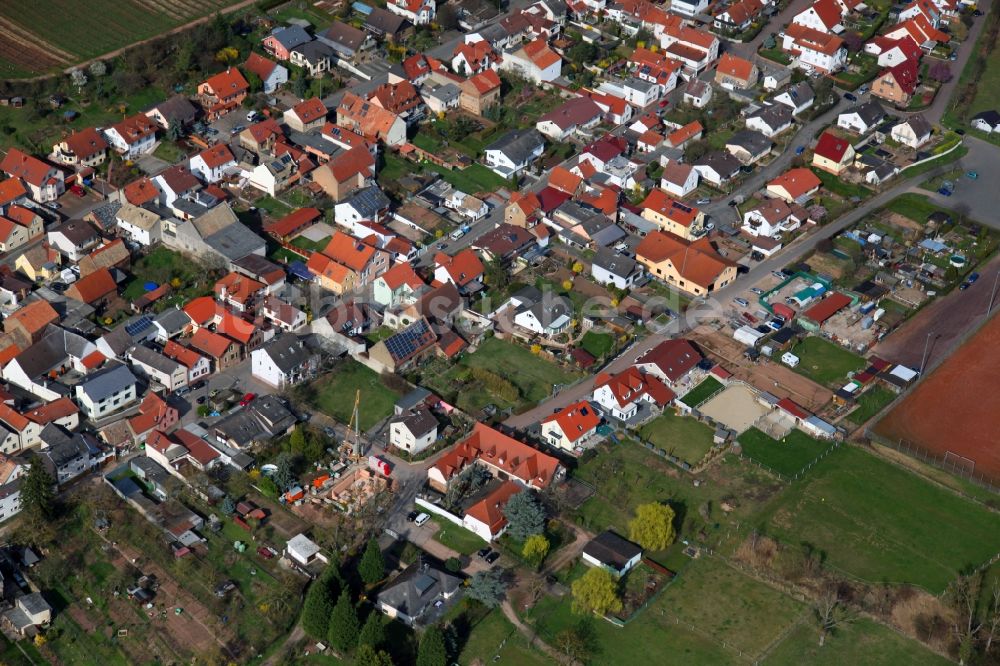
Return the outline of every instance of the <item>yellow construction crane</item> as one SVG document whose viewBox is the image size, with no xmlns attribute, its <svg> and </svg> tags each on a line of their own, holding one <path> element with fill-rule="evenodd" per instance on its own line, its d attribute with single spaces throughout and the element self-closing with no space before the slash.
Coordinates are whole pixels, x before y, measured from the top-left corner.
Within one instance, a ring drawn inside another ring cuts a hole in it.
<svg viewBox="0 0 1000 666">
<path fill-rule="evenodd" d="M 360 389 L 357 389 L 353 408 L 344 443 L 344 447 L 350 447 L 350 454 L 352 459 L 356 461 L 362 457 L 360 437 L 360 418 L 359 414 L 360 398 Z M 353 433 L 353 442 L 350 440 Z"/>
</svg>

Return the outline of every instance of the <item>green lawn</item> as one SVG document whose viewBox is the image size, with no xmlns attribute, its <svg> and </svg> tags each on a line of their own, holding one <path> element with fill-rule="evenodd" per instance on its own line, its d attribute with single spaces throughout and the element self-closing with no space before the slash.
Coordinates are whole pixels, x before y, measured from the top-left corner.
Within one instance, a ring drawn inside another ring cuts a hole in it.
<svg viewBox="0 0 1000 666">
<path fill-rule="evenodd" d="M 942 592 L 960 571 L 980 565 L 1000 550 L 1000 515 L 853 446 L 842 446 L 819 462 L 804 479 L 794 482 L 759 515 L 758 522 L 765 532 L 795 546 L 807 542 L 823 555 L 827 565 L 870 582 L 911 583 L 936 594 Z"/>
<path fill-rule="evenodd" d="M 627 439 L 620 444 L 600 446 L 595 453 L 586 456 L 573 473 L 574 477 L 592 486 L 596 493 L 575 511 L 576 522 L 597 533 L 610 527 L 627 536 L 628 526 L 637 505 L 655 501 L 669 503 L 678 514 L 688 518 L 685 524 L 676 524 L 681 538 L 692 536 L 684 531 L 705 530 L 707 543 L 717 547 L 738 537 L 730 531 L 736 526 L 750 519 L 772 494 L 779 491 L 782 485 L 769 474 L 733 456 L 728 456 L 698 477 L 708 482 L 694 486 L 689 476 L 643 446 Z M 718 508 L 726 498 L 734 510 L 727 513 Z M 700 522 L 702 509 L 708 517 L 704 525 Z"/>
<path fill-rule="evenodd" d="M 886 209 L 904 216 L 912 220 L 921 224 L 925 223 L 930 215 L 942 209 L 932 203 L 930 199 L 925 195 L 914 193 L 904 193 L 887 204 Z"/>
<path fill-rule="evenodd" d="M 842 666 L 847 663 L 856 666 L 891 666 L 904 663 L 910 666 L 941 666 L 952 663 L 947 659 L 932 652 L 919 643 L 867 618 L 855 618 L 854 620 L 840 625 L 827 637 L 823 647 L 819 647 L 817 630 L 814 622 L 805 622 L 794 629 L 763 661 L 763 666 L 799 666 L 804 663 L 813 666 Z"/>
<path fill-rule="evenodd" d="M 288 205 L 272 197 L 266 195 L 256 200 L 254 204 L 257 208 L 265 211 L 273 217 L 280 218 L 292 212 L 292 208 Z"/>
<path fill-rule="evenodd" d="M 441 175 L 444 180 L 460 190 L 468 194 L 475 194 L 481 192 L 491 193 L 498 189 L 510 185 L 509 181 L 501 177 L 481 164 L 474 164 L 462 170 L 452 170 L 434 164 L 428 163 L 423 165 L 426 170 L 435 172 Z"/>
<path fill-rule="evenodd" d="M 7 666 L 28 666 L 31 664 L 41 664 L 45 662 L 32 642 L 27 640 L 20 642 L 20 646 L 9 641 L 5 638 L 0 637 L 0 661 Z"/>
<path fill-rule="evenodd" d="M 330 240 L 329 236 L 323 238 L 317 241 L 314 241 L 304 236 L 298 236 L 291 240 L 291 244 L 297 247 L 309 250 L 320 251 L 324 249 L 328 244 Z"/>
<path fill-rule="evenodd" d="M 153 154 L 157 157 L 166 161 L 172 164 L 179 162 L 188 154 L 175 143 L 164 139 L 157 146 Z"/>
<path fill-rule="evenodd" d="M 721 383 L 713 377 L 707 377 L 704 381 L 687 393 L 681 398 L 681 402 L 690 407 L 694 408 L 698 406 L 723 387 Z"/>
<path fill-rule="evenodd" d="M 579 345 L 596 359 L 600 359 L 606 354 L 610 352 L 614 344 L 614 336 L 609 333 L 599 333 L 592 331 L 588 331 L 582 338 Z"/>
<path fill-rule="evenodd" d="M 693 418 L 678 415 L 673 411 L 668 409 L 655 419 L 642 427 L 640 436 L 657 447 L 693 465 L 697 463 L 706 455 L 713 445 L 713 430 L 708 426 Z"/>
<path fill-rule="evenodd" d="M 434 535 L 434 540 L 462 555 L 470 555 L 487 545 L 485 541 L 469 530 L 448 521 L 432 513 L 432 519 L 439 525 L 439 529 Z"/>
<path fill-rule="evenodd" d="M 845 198 L 857 197 L 864 200 L 873 194 L 872 190 L 859 184 L 853 184 L 842 180 L 834 175 L 819 169 L 811 169 L 821 180 L 823 189 Z"/>
<path fill-rule="evenodd" d="M 101 634 L 85 632 L 67 613 L 53 613 L 52 629 L 58 631 L 58 637 L 48 642 L 47 647 L 53 651 L 63 663 L 98 666 L 127 666 L 131 662 L 120 649 L 113 645 Z"/>
<path fill-rule="evenodd" d="M 377 373 L 354 360 L 348 360 L 320 378 L 310 387 L 313 393 L 310 399 L 319 410 L 345 424 L 349 422 L 353 409 L 356 392 L 360 389 L 360 400 L 359 413 L 362 430 L 368 430 L 384 418 L 392 414 L 394 405 L 399 396 L 396 392 L 386 387 Z"/>
<path fill-rule="evenodd" d="M 545 666 L 551 663 L 547 657 L 530 646 L 525 638 L 506 619 L 498 608 L 473 625 L 469 637 L 461 649 L 458 662 L 462 664 L 470 664 L 477 661 L 481 663 L 492 663 L 497 654 L 500 658 L 500 663 L 522 666 Z"/>
<path fill-rule="evenodd" d="M 834 77 L 840 82 L 842 87 L 849 90 L 853 90 L 873 79 L 877 74 L 881 70 L 875 57 L 865 53 L 860 53 L 855 56 L 852 64 L 860 65 L 860 71 L 856 72 L 844 71 L 838 72 Z"/>
<path fill-rule="evenodd" d="M 529 619 L 545 639 L 550 641 L 562 631 L 584 623 L 593 639 L 596 649 L 590 664 L 662 664 L 711 665 L 749 662 L 788 627 L 807 611 L 803 605 L 768 586 L 757 582 L 714 558 L 704 557 L 691 562 L 653 603 L 624 627 L 619 629 L 607 622 L 572 613 L 570 594 L 562 598 L 545 597 L 529 614 Z"/>
<path fill-rule="evenodd" d="M 884 387 L 875 386 L 862 393 L 858 398 L 858 405 L 856 409 L 850 413 L 848 419 L 853 423 L 859 426 L 865 423 L 880 412 L 896 398 L 897 394 Z"/>
<path fill-rule="evenodd" d="M 800 362 L 793 370 L 824 386 L 841 385 L 847 381 L 848 372 L 861 370 L 866 367 L 865 359 L 842 347 L 819 337 L 811 336 L 804 339 L 793 348 L 791 353 L 799 357 Z"/>
<path fill-rule="evenodd" d="M 123 292 L 124 299 L 128 301 L 134 300 L 146 292 L 145 282 L 153 282 L 159 285 L 171 283 L 175 279 L 180 280 L 180 285 L 168 299 L 181 304 L 209 289 L 210 285 L 204 282 L 205 274 L 201 267 L 179 253 L 160 245 L 154 248 L 149 254 L 135 262 L 131 269 L 133 278 L 126 286 Z"/>
<path fill-rule="evenodd" d="M 776 440 L 755 428 L 751 428 L 740 435 L 738 441 L 745 455 L 784 476 L 792 477 L 803 471 L 806 465 L 832 446 L 832 442 L 813 438 L 798 430 L 793 430 L 780 441 Z"/>
</svg>

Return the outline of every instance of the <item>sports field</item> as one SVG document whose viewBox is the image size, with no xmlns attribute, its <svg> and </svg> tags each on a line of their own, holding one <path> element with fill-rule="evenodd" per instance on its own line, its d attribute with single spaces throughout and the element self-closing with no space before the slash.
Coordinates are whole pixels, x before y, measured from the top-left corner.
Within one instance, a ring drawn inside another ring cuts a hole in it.
<svg viewBox="0 0 1000 666">
<path fill-rule="evenodd" d="M 1000 479 L 1000 442 L 995 434 L 1000 420 L 1000 394 L 995 389 L 996 378 L 1000 375 L 1000 347 L 997 342 L 1000 331 L 1000 318 L 994 316 L 990 321 L 919 385 L 875 426 L 875 432 L 894 443 L 907 443 L 927 451 L 941 459 L 950 451 L 947 462 L 956 465 L 957 469 L 995 480 Z"/>
<path fill-rule="evenodd" d="M 0 77 L 6 78 L 31 76 L 66 67 L 157 35 L 235 4 L 240 0 L 91 0 L 84 2 L 69 0 L 4 0 L 0 5 L 0 30 L 5 38 L 0 43 Z"/>
<path fill-rule="evenodd" d="M 936 594 L 942 592 L 960 571 L 982 564 L 1000 550 L 1000 515 L 853 446 L 842 446 L 814 466 L 802 480 L 793 483 L 762 512 L 760 520 L 766 532 L 791 545 L 809 544 L 823 554 L 828 565 L 870 582 L 911 583 Z"/>
</svg>

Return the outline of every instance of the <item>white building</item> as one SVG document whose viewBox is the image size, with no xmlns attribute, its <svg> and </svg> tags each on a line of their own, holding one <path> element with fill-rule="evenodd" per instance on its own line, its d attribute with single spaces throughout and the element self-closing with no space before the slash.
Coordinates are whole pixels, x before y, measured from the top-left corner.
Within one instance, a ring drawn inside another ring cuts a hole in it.
<svg viewBox="0 0 1000 666">
<path fill-rule="evenodd" d="M 591 273 L 595 281 L 601 284 L 610 285 L 623 290 L 631 288 L 644 274 L 643 267 L 630 257 L 619 254 L 607 248 L 600 248 L 592 260 Z"/>
<path fill-rule="evenodd" d="M 137 401 L 137 393 L 138 381 L 125 365 L 115 365 L 87 377 L 75 386 L 76 401 L 88 418 L 95 420 L 130 406 Z"/>
<path fill-rule="evenodd" d="M 145 247 L 161 242 L 162 234 L 161 217 L 150 210 L 138 207 L 126 202 L 121 207 L 115 214 L 116 223 L 122 234 L 133 242 Z"/>
<path fill-rule="evenodd" d="M 389 441 L 391 445 L 411 453 L 419 453 L 434 444 L 438 436 L 438 420 L 427 408 L 422 408 L 415 411 L 400 415 L 390 421 Z"/>
<path fill-rule="evenodd" d="M 592 407 L 588 401 L 582 401 L 566 407 L 541 421 L 541 435 L 543 440 L 550 445 L 568 451 L 573 451 L 586 443 L 594 437 L 601 420 L 599 413 Z"/>
<path fill-rule="evenodd" d="M 294 335 L 285 333 L 276 337 L 261 347 L 251 352 L 251 369 L 253 377 L 279 389 L 294 385 L 312 377 L 317 367 L 317 357 L 306 348 L 304 342 Z"/>
<path fill-rule="evenodd" d="M 190 171 L 204 182 L 209 183 L 215 183 L 223 179 L 228 171 L 237 169 L 237 161 L 228 147 L 225 143 L 219 143 L 204 150 L 190 159 Z"/>
<path fill-rule="evenodd" d="M 541 135 L 535 130 L 513 130 L 484 149 L 484 159 L 486 166 L 506 179 L 517 175 L 527 168 L 544 153 L 545 143 Z"/>
<path fill-rule="evenodd" d="M 500 66 L 501 71 L 509 71 L 517 74 L 532 81 L 537 85 L 553 81 L 560 76 L 562 59 L 559 55 L 548 46 L 545 40 L 540 38 L 530 42 L 515 51 L 504 54 Z"/>
<path fill-rule="evenodd" d="M 436 0 L 392 0 L 386 4 L 386 8 L 391 12 L 397 15 L 405 18 L 415 25 L 426 25 L 432 22 L 436 15 Z"/>
</svg>

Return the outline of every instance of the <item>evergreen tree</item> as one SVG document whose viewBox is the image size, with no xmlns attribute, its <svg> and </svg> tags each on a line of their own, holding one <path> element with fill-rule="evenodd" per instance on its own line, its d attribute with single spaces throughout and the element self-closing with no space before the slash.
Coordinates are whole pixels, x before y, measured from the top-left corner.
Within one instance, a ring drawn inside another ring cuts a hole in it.
<svg viewBox="0 0 1000 666">
<path fill-rule="evenodd" d="M 355 607 L 351 600 L 346 588 L 341 593 L 330 617 L 327 638 L 328 642 L 337 649 L 343 652 L 357 644 L 360 629 L 358 615 Z"/>
<path fill-rule="evenodd" d="M 358 650 L 353 661 L 356 666 L 393 666 L 393 662 L 389 654 L 384 651 L 377 651 L 370 646 L 366 645 L 361 645 Z"/>
<path fill-rule="evenodd" d="M 419 643 L 416 666 L 448 666 L 447 652 L 444 637 L 442 631 L 436 626 L 431 626 L 426 630 Z"/>
<path fill-rule="evenodd" d="M 544 508 L 535 496 L 530 490 L 524 490 L 512 496 L 502 510 L 509 523 L 508 532 L 513 539 L 524 540 L 533 535 L 543 533 L 546 516 Z"/>
<path fill-rule="evenodd" d="M 36 456 L 32 460 L 27 473 L 23 479 L 20 492 L 21 512 L 30 522 L 43 522 L 52 518 L 55 513 L 55 498 L 54 489 L 55 481 L 44 466 L 40 457 Z"/>
<path fill-rule="evenodd" d="M 383 645 L 386 639 L 385 627 L 381 613 L 372 610 L 369 614 L 359 634 L 358 643 L 359 646 L 368 646 L 377 651 Z"/>
<path fill-rule="evenodd" d="M 369 541 L 359 564 L 359 573 L 362 579 L 366 584 L 371 585 L 375 584 L 383 578 L 385 573 L 385 565 L 383 556 L 376 539 L 372 537 Z"/>
<path fill-rule="evenodd" d="M 338 586 L 336 580 L 338 573 L 335 566 L 331 566 L 309 587 L 305 600 L 301 617 L 302 626 L 307 633 L 315 639 L 322 640 L 326 638 L 329 628 L 329 623 L 334 607 L 335 591 Z"/>
</svg>

